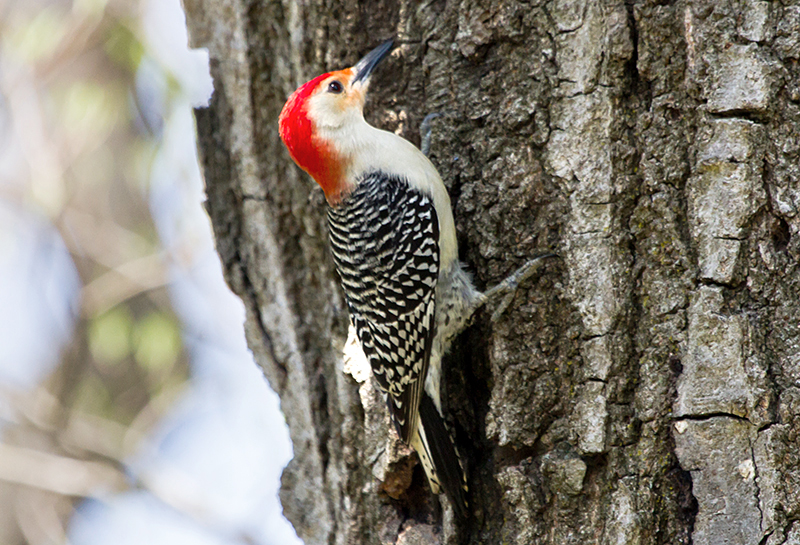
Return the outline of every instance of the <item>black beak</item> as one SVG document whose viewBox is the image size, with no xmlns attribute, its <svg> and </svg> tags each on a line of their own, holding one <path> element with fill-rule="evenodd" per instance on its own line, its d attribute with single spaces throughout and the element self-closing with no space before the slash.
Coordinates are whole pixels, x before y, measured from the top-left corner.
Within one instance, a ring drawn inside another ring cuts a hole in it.
<svg viewBox="0 0 800 545">
<path fill-rule="evenodd" d="M 350 84 L 354 84 L 362 80 L 368 81 L 369 77 L 379 62 L 389 54 L 393 46 L 393 40 L 390 39 L 377 47 L 364 56 L 354 67 L 355 76 Z"/>
</svg>

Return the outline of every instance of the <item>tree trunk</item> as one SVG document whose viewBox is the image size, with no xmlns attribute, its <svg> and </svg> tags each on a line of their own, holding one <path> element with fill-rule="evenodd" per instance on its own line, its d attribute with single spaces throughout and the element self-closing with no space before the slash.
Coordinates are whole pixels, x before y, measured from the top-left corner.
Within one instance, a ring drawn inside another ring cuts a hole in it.
<svg viewBox="0 0 800 545">
<path fill-rule="evenodd" d="M 800 544 L 800 517 L 800 274 L 800 136 L 800 3 L 754 1 L 636 1 L 392 0 L 301 1 L 184 0 L 193 46 L 209 48 L 216 90 L 209 108 L 196 111 L 211 218 L 228 282 L 246 304 L 249 345 L 283 403 L 296 455 L 284 472 L 281 496 L 286 515 L 307 544 L 393 543 L 544 544 Z M 278 138 L 277 117 L 286 98 L 299 85 L 319 73 L 352 65 L 373 46 L 393 35 L 399 47 L 377 70 L 367 107 L 367 120 L 418 143 L 418 123 L 430 111 L 443 114 L 433 124 L 431 156 L 452 195 L 461 252 L 479 287 L 492 286 L 530 257 L 550 249 L 561 255 L 519 290 L 509 310 L 493 325 L 486 310 L 460 338 L 446 362 L 447 412 L 468 465 L 472 517 L 464 525 L 444 520 L 413 453 L 398 443 L 370 377 L 342 361 L 348 316 L 328 250 L 324 195 L 293 163 Z"/>
</svg>

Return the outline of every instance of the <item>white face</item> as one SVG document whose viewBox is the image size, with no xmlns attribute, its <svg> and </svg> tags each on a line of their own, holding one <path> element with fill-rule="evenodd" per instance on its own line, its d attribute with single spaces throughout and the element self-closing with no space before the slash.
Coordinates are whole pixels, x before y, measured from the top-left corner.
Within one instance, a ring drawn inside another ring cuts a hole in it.
<svg viewBox="0 0 800 545">
<path fill-rule="evenodd" d="M 363 107 L 368 84 L 364 79 L 352 85 L 353 73 L 351 69 L 331 73 L 329 77 L 321 81 L 318 87 L 308 100 L 308 115 L 317 130 L 326 132 L 339 130 L 363 120 Z"/>
</svg>

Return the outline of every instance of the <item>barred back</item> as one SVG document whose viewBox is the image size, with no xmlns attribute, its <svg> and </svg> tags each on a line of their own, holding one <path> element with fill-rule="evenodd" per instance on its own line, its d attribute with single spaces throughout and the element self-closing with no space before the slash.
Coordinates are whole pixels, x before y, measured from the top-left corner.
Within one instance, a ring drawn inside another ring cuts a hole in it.
<svg viewBox="0 0 800 545">
<path fill-rule="evenodd" d="M 378 171 L 366 175 L 352 192 L 328 212 L 332 252 L 357 334 L 381 390 L 386 393 L 391 416 L 401 438 L 408 443 L 417 426 L 419 401 L 422 394 L 434 336 L 435 292 L 439 271 L 439 229 L 437 216 L 431 199 L 409 185 L 405 180 Z"/>
</svg>

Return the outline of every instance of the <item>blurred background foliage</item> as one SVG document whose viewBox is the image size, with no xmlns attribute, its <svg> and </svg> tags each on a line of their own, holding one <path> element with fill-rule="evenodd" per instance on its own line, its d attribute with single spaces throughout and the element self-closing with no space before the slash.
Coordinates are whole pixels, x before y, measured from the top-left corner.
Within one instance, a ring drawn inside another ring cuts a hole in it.
<svg viewBox="0 0 800 545">
<path fill-rule="evenodd" d="M 207 220 L 201 210 L 202 188 L 196 160 L 191 105 L 202 105 L 211 91 L 205 54 L 188 50 L 179 0 L 0 0 L 0 543 L 291 543 L 297 538 L 281 516 L 276 497 L 278 475 L 292 453 L 274 394 L 268 391 L 243 342 L 241 305 L 224 287 Z"/>
</svg>

